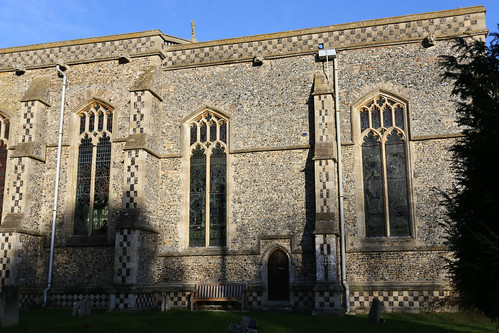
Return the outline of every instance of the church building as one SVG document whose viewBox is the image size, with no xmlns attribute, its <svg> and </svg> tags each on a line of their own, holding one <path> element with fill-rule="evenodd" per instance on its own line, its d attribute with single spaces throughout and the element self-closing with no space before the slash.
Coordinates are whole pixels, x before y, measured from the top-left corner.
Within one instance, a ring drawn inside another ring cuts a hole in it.
<svg viewBox="0 0 499 333">
<path fill-rule="evenodd" d="M 246 308 L 304 310 L 320 313 L 364 312 L 376 296 L 386 311 L 434 310 L 447 306 L 454 295 L 445 260 L 450 257 L 441 223 L 446 219 L 440 193 L 454 186 L 449 147 L 461 137 L 451 93 L 453 82 L 442 80 L 439 56 L 453 54 L 452 44 L 456 37 L 485 39 L 487 33 L 483 6 L 449 10 L 221 40 L 197 42 L 194 29 L 190 40 L 174 37 L 157 30 L 0 49 L 0 286 L 18 286 L 20 306 L 72 306 L 76 300 L 90 299 L 95 307 L 113 310 L 156 309 L 162 305 L 188 308 L 196 285 L 210 283 L 246 285 Z"/>
</svg>

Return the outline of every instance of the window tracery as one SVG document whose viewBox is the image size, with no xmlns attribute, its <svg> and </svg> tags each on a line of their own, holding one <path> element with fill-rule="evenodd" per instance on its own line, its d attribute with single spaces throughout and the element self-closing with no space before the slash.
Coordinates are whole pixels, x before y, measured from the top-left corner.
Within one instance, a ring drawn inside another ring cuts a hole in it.
<svg viewBox="0 0 499 333">
<path fill-rule="evenodd" d="M 411 236 L 411 219 L 409 198 L 408 162 L 407 155 L 408 147 L 407 124 L 407 110 L 406 104 L 383 94 L 379 94 L 359 108 L 360 122 L 363 187 L 365 227 L 367 237 L 398 237 Z"/>
<path fill-rule="evenodd" d="M 87 235 L 107 233 L 109 207 L 108 203 L 109 199 L 109 186 L 111 153 L 112 111 L 99 103 L 93 102 L 90 107 L 78 114 L 79 118 L 79 141 L 77 171 L 76 195 L 74 221 L 74 233 L 80 235 Z"/>
<path fill-rule="evenodd" d="M 206 111 L 188 124 L 189 130 L 190 171 L 189 200 L 189 247 L 226 246 L 226 213 L 227 137 L 227 120 L 214 112 Z"/>
</svg>

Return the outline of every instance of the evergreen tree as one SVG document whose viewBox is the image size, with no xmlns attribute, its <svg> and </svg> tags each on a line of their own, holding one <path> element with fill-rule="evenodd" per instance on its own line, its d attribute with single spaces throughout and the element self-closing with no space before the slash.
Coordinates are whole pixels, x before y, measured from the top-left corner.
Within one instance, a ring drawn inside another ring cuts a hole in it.
<svg viewBox="0 0 499 333">
<path fill-rule="evenodd" d="M 453 159 L 453 169 L 457 176 L 457 185 L 445 197 L 449 220 L 445 225 L 448 233 L 448 244 L 455 257 L 448 263 L 455 287 L 458 292 L 461 305 L 465 308 L 479 310 L 495 321 L 499 316 L 499 157 L 499 34 L 494 32 L 492 43 L 487 47 L 484 41 L 458 39 L 454 46 L 455 56 L 443 56 L 441 63 L 445 71 L 443 77 L 454 82 L 452 95 L 458 97 L 457 108 L 458 123 L 462 129 L 463 137 L 452 147 Z"/>
</svg>

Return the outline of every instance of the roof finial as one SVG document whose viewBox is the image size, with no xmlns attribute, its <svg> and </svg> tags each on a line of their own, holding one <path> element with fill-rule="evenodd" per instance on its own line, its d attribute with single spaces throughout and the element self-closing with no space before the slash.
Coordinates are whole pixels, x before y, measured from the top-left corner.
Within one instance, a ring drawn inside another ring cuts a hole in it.
<svg viewBox="0 0 499 333">
<path fill-rule="evenodd" d="M 196 26 L 194 20 L 192 20 L 191 23 L 191 37 L 190 41 L 193 42 L 198 42 L 196 38 L 195 37 L 195 32 Z"/>
</svg>

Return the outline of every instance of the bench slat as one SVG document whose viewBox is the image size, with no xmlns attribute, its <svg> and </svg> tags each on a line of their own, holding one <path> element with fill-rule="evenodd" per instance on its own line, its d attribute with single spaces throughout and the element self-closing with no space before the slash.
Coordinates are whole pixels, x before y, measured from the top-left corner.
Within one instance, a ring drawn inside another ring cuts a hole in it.
<svg viewBox="0 0 499 333">
<path fill-rule="evenodd" d="M 191 297 L 191 311 L 195 303 L 199 301 L 236 301 L 242 304 L 242 310 L 244 310 L 245 295 L 247 287 L 247 283 L 229 283 L 225 284 L 217 283 L 208 283 L 204 284 L 197 284 Z"/>
</svg>

